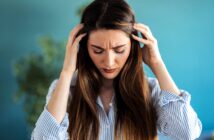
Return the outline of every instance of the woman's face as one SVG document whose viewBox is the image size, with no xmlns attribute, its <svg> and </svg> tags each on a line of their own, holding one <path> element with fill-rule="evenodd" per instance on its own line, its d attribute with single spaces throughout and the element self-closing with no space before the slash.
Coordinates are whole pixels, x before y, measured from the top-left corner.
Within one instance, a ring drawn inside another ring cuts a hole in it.
<svg viewBox="0 0 214 140">
<path fill-rule="evenodd" d="M 90 58 L 91 58 L 93 62 L 100 72 L 105 79 L 114 79 L 119 73 L 123 67 L 130 53 L 131 46 L 131 42 L 130 39 L 126 33 L 120 30 L 110 30 L 100 29 L 90 33 L 89 36 L 87 46 Z"/>
</svg>

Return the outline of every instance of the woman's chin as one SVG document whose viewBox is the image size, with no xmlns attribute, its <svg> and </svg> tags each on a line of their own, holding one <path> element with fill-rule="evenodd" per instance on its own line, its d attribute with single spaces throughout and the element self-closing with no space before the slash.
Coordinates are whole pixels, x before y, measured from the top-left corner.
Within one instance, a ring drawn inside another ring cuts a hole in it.
<svg viewBox="0 0 214 140">
<path fill-rule="evenodd" d="M 103 75 L 104 78 L 110 80 L 114 79 L 115 78 L 117 77 L 115 76 L 105 76 Z"/>
<path fill-rule="evenodd" d="M 116 78 L 118 74 L 116 73 L 102 73 L 102 75 L 104 78 L 109 80 L 114 79 Z"/>
</svg>

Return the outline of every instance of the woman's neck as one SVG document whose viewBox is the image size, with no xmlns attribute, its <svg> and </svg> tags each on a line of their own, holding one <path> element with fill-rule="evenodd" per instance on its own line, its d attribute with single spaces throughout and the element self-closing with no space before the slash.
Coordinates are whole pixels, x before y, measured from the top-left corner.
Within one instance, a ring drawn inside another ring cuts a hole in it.
<svg viewBox="0 0 214 140">
<path fill-rule="evenodd" d="M 104 107 L 105 112 L 108 114 L 109 106 L 112 100 L 113 95 L 114 95 L 113 80 L 105 79 L 103 79 L 102 83 L 102 87 L 100 89 L 100 97 Z"/>
<path fill-rule="evenodd" d="M 113 89 L 113 79 L 107 79 L 103 78 L 102 83 L 102 87 L 100 88 L 106 90 Z"/>
</svg>

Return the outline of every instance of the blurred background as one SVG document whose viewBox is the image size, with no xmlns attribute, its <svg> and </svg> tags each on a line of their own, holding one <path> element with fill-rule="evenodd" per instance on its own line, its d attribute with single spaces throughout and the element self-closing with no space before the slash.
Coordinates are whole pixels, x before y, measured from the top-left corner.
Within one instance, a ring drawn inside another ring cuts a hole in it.
<svg viewBox="0 0 214 140">
<path fill-rule="evenodd" d="M 0 140 L 25 140 L 30 139 L 31 132 L 45 104 L 45 98 L 49 86 L 52 81 L 58 77 L 63 61 L 66 41 L 70 31 L 75 25 L 79 23 L 81 10 L 92 0 L 63 0 L 59 1 L 55 0 L 16 0 L 1 0 L 0 3 L 0 109 L 1 113 L 0 126 Z M 213 35 L 214 29 L 213 27 L 214 23 L 214 1 L 210 0 L 179 0 L 175 1 L 167 0 L 158 1 L 152 0 L 127 0 L 132 7 L 136 15 L 137 22 L 141 22 L 149 26 L 158 41 L 160 52 L 171 75 L 179 88 L 189 91 L 192 97 L 191 104 L 197 113 L 203 124 L 203 132 L 200 138 L 202 140 L 208 140 L 214 138 L 214 81 L 213 83 L 214 59 L 214 39 Z M 154 76 L 147 66 L 146 71 L 149 76 Z M 161 136 L 160 139 L 165 140 L 165 137 Z"/>
</svg>

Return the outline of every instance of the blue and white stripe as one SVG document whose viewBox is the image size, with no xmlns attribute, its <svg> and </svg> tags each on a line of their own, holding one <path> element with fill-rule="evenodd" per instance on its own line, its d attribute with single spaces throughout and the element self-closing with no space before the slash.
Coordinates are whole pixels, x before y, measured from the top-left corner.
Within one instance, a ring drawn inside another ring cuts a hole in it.
<svg viewBox="0 0 214 140">
<path fill-rule="evenodd" d="M 167 136 L 172 139 L 177 140 L 191 140 L 195 139 L 199 137 L 202 130 L 202 125 L 196 113 L 190 104 L 190 100 L 191 96 L 187 91 L 180 90 L 182 96 L 178 96 L 172 93 L 160 89 L 157 79 L 153 78 L 149 78 L 149 84 L 151 88 L 151 94 L 155 108 L 156 108 L 158 115 L 157 127 L 159 132 Z M 31 140 L 65 140 L 69 139 L 67 131 L 69 125 L 68 114 L 67 112 L 62 122 L 58 124 L 54 117 L 49 113 L 46 106 L 57 83 L 57 80 L 54 80 L 51 85 L 49 89 L 48 94 L 46 98 L 46 104 L 43 111 L 40 116 L 36 123 L 36 125 L 31 135 Z M 99 95 L 97 99 L 97 104 L 99 115 L 100 127 L 100 131 L 99 140 L 113 140 L 114 134 L 115 112 L 115 108 L 114 99 L 113 97 L 111 102 L 108 114 L 106 114 L 101 100 Z"/>
</svg>

